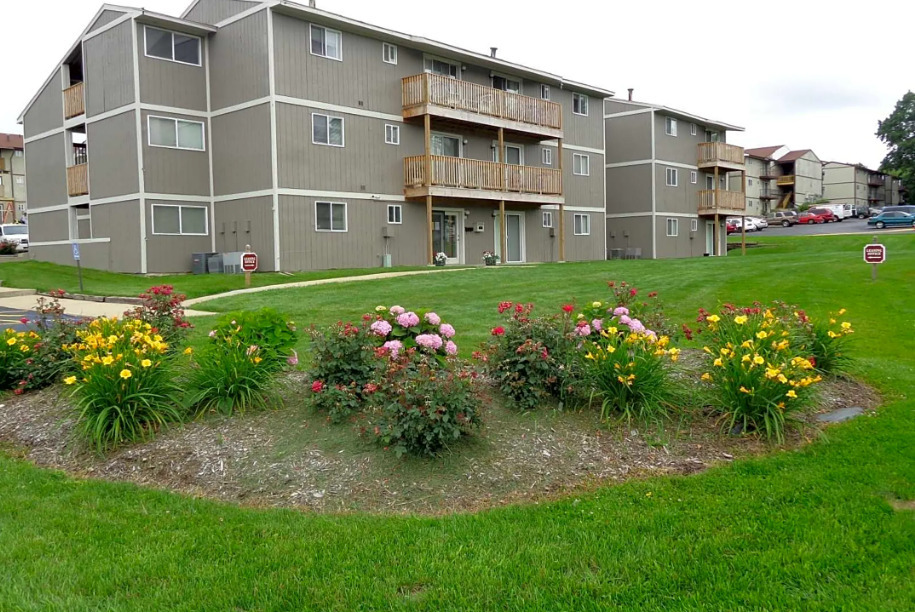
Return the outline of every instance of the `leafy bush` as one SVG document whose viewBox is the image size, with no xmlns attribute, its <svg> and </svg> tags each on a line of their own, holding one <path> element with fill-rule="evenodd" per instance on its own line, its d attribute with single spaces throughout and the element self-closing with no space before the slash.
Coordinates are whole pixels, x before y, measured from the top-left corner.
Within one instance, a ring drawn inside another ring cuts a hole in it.
<svg viewBox="0 0 915 613">
<path fill-rule="evenodd" d="M 361 387 L 354 383 L 347 385 L 340 384 L 326 385 L 321 380 L 317 380 L 312 383 L 308 397 L 308 403 L 316 410 L 327 414 L 332 423 L 340 423 L 363 409 L 363 396 L 373 393 L 377 389 L 377 385 L 373 383 L 368 383 Z"/>
<path fill-rule="evenodd" d="M 30 323 L 34 324 L 36 333 L 39 337 L 35 343 L 31 355 L 26 361 L 27 371 L 19 382 L 16 392 L 21 393 L 27 390 L 40 389 L 48 386 L 60 380 L 67 370 L 72 368 L 72 357 L 66 347 L 77 341 L 76 331 L 86 326 L 87 320 L 64 317 L 64 309 L 58 300 L 65 294 L 61 289 L 50 293 L 49 297 L 39 296 L 35 308 L 36 316 Z M 22 323 L 29 323 L 29 319 L 23 318 Z"/>
<path fill-rule="evenodd" d="M 18 253 L 17 248 L 17 244 L 10 241 L 4 240 L 0 240 L 0 255 L 15 255 Z"/>
<path fill-rule="evenodd" d="M 604 302 L 609 313 L 619 307 L 625 307 L 630 318 L 639 320 L 647 329 L 652 330 L 659 335 L 673 336 L 674 331 L 673 324 L 665 317 L 663 304 L 655 291 L 645 292 L 634 286 L 624 281 L 611 281 L 607 284 L 613 294 L 613 298 Z"/>
<path fill-rule="evenodd" d="M 137 319 L 150 324 L 173 350 L 177 347 L 191 325 L 184 316 L 184 310 L 181 305 L 186 298 L 184 294 L 175 294 L 171 285 L 162 285 L 149 288 L 146 292 L 138 295 L 144 302 L 135 308 L 125 312 L 124 316 L 129 319 Z"/>
<path fill-rule="evenodd" d="M 845 309 L 829 314 L 827 320 L 815 320 L 809 317 L 804 310 L 777 301 L 772 309 L 792 331 L 792 337 L 814 366 L 818 372 L 828 375 L 836 375 L 845 372 L 851 363 L 851 358 L 848 352 L 849 337 L 854 331 L 850 322 L 838 320 L 847 313 Z"/>
<path fill-rule="evenodd" d="M 366 329 L 347 323 L 339 322 L 325 329 L 318 329 L 313 326 L 310 330 L 312 363 L 309 372 L 313 379 L 331 387 L 338 385 L 348 386 L 353 385 L 360 388 L 372 380 L 376 367 L 375 354 L 370 345 Z"/>
<path fill-rule="evenodd" d="M 8 327 L 0 338 L 0 390 L 6 390 L 17 388 L 17 393 L 21 393 L 20 383 L 27 374 L 34 353 L 34 349 L 40 337 L 34 332 L 18 332 Z"/>
<path fill-rule="evenodd" d="M 73 386 L 77 412 L 77 431 L 101 451 L 125 442 L 140 440 L 153 430 L 181 417 L 181 413 L 170 401 L 179 391 L 165 357 L 168 347 L 159 334 L 152 333 L 152 325 L 138 320 L 119 320 L 113 317 L 93 320 L 86 329 L 76 330 L 77 342 L 67 347 L 81 369 L 80 374 L 67 377 L 63 382 Z"/>
<path fill-rule="evenodd" d="M 389 308 L 382 306 L 376 307 L 374 315 L 366 315 L 364 321 L 371 321 L 368 331 L 369 338 L 374 346 L 384 348 L 390 355 L 395 356 L 403 350 L 416 349 L 441 359 L 458 354 L 458 347 L 452 339 L 456 333 L 454 327 L 445 321 L 436 313 L 428 310 L 408 311 L 402 306 L 396 305 Z"/>
<path fill-rule="evenodd" d="M 802 355 L 803 347 L 798 347 L 788 326 L 770 310 L 757 306 L 742 309 L 726 304 L 720 311 L 720 315 L 701 310 L 700 318 L 707 327 L 708 343 L 704 350 L 708 356 L 709 369 L 701 378 L 711 385 L 713 402 L 717 410 L 725 416 L 727 428 L 733 431 L 734 427 L 761 432 L 767 437 L 783 441 L 786 422 L 795 413 L 808 405 L 811 399 L 811 386 L 822 379 L 814 370 L 813 363 Z"/>
<path fill-rule="evenodd" d="M 296 324 L 271 308 L 262 308 L 255 311 L 244 311 L 226 314 L 218 322 L 216 326 L 209 334 L 214 346 L 225 346 L 230 340 L 232 345 L 239 345 L 249 348 L 254 346 L 257 350 L 257 354 L 263 363 L 263 367 L 277 371 L 293 361 L 298 361 L 293 349 L 298 339 Z"/>
</svg>

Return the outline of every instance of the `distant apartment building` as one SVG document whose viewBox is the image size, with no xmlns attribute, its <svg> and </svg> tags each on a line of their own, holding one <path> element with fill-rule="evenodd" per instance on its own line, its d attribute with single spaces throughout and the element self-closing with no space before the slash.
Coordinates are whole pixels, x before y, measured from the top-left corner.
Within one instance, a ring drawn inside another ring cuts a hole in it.
<svg viewBox="0 0 915 613">
<path fill-rule="evenodd" d="M 823 197 L 831 202 L 840 203 L 848 203 L 860 206 L 870 206 L 879 207 L 890 205 L 900 204 L 900 180 L 885 173 L 872 170 L 861 164 L 850 164 L 838 162 L 824 162 L 823 167 Z"/>
<path fill-rule="evenodd" d="M 823 197 L 822 162 L 811 149 L 791 150 L 782 145 L 774 146 L 747 149 L 747 185 L 748 211 L 753 210 L 752 214 L 765 215 L 777 208 L 794 208 L 800 204 L 812 202 Z"/>
<path fill-rule="evenodd" d="M 727 131 L 743 131 L 740 127 L 662 106 L 627 100 L 608 99 L 604 101 L 606 157 L 606 199 L 608 256 L 616 257 L 668 258 L 726 254 L 725 217 L 745 215 L 746 200 L 743 182 L 745 169 L 744 148 L 726 143 Z"/>
<path fill-rule="evenodd" d="M 27 197 L 26 172 L 23 139 L 22 135 L 0 133 L 0 222 L 5 223 L 14 223 L 19 221 L 26 215 Z"/>
<path fill-rule="evenodd" d="M 134 8 L 104 5 L 23 112 L 26 160 L 34 178 L 29 203 L 31 250 L 33 258 L 69 264 L 72 242 L 80 243 L 83 266 L 128 272 L 154 273 L 190 270 L 193 253 L 242 251 L 249 244 L 259 255 L 261 271 L 429 264 L 436 253 L 445 253 L 448 264 L 479 263 L 484 250 L 495 250 L 506 263 L 604 259 L 606 252 L 602 102 L 611 92 L 497 58 L 382 28 L 290 1 L 197 0 L 178 18 Z"/>
</svg>

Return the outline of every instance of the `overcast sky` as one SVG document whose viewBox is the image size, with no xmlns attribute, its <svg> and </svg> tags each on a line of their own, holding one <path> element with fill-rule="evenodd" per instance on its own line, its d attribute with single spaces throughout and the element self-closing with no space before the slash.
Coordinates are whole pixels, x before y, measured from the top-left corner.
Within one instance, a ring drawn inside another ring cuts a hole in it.
<svg viewBox="0 0 915 613">
<path fill-rule="evenodd" d="M 413 0 L 317 0 L 318 7 L 360 20 L 485 53 L 497 45 L 499 57 L 614 91 L 623 99 L 631 86 L 637 99 L 746 127 L 746 133 L 729 136 L 730 141 L 749 147 L 784 144 L 793 149 L 811 148 L 824 160 L 859 162 L 876 168 L 886 151 L 874 135 L 878 120 L 885 118 L 906 91 L 915 88 L 915 71 L 911 67 L 912 45 L 907 29 L 915 19 L 915 3 L 905 0 L 846 3 L 833 1 L 752 2 L 707 0 L 693 4 L 660 0 L 616 2 L 612 0 L 538 1 L 461 0 L 448 2 Z M 0 0 L 4 37 L 2 51 L 5 79 L 0 97 L 0 132 L 22 132 L 16 121 L 19 114 L 102 4 L 99 0 Z M 192 0 L 141 0 L 144 8 L 178 16 Z"/>
</svg>

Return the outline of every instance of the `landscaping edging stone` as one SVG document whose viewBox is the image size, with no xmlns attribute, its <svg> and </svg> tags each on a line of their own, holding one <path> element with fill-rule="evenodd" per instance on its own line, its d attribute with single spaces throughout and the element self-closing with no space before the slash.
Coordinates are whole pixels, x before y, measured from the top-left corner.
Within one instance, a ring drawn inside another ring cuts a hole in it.
<svg viewBox="0 0 915 613">
<path fill-rule="evenodd" d="M 133 305 L 139 305 L 143 303 L 143 299 L 136 297 L 101 296 L 82 294 L 75 294 L 66 292 L 61 296 L 47 292 L 38 291 L 37 295 L 52 297 L 60 297 L 65 299 L 105 303 L 109 303 Z"/>
</svg>

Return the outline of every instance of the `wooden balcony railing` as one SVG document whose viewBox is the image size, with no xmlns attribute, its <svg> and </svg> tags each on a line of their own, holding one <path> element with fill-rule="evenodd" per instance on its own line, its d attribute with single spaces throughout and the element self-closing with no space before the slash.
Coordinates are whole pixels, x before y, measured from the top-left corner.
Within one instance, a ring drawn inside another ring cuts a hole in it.
<svg viewBox="0 0 915 613">
<path fill-rule="evenodd" d="M 425 179 L 426 167 L 426 156 L 412 156 L 404 159 L 404 179 L 406 188 L 416 188 L 424 186 L 445 187 L 464 189 L 496 191 L 504 191 L 525 194 L 553 195 L 558 196 L 562 194 L 562 177 L 559 169 L 515 165 L 461 158 L 432 155 L 430 161 L 432 175 L 428 185 Z"/>
<path fill-rule="evenodd" d="M 778 186 L 789 186 L 794 185 L 795 181 L 795 175 L 783 175 L 776 178 L 776 182 Z"/>
<path fill-rule="evenodd" d="M 78 164 L 67 168 L 67 177 L 68 193 L 70 197 L 84 195 L 89 194 L 88 175 L 88 164 Z"/>
<path fill-rule="evenodd" d="M 698 144 L 698 165 L 701 169 L 703 167 L 726 166 L 731 167 L 744 165 L 744 148 L 738 146 L 720 142 L 709 142 Z"/>
<path fill-rule="evenodd" d="M 84 83 L 80 82 L 68 88 L 63 91 L 64 103 L 64 110 L 65 118 L 68 119 L 85 114 L 85 106 Z"/>
<path fill-rule="evenodd" d="M 868 185 L 877 187 L 880 186 L 884 186 L 885 182 L 883 177 L 877 176 L 870 176 L 868 180 Z"/>
<path fill-rule="evenodd" d="M 712 214 L 719 212 L 723 214 L 727 214 L 746 210 L 746 198 L 745 193 L 718 189 L 720 190 L 699 190 L 698 212 L 701 214 Z"/>
<path fill-rule="evenodd" d="M 509 92 L 436 74 L 425 73 L 402 78 L 402 96 L 404 110 L 425 105 L 438 106 L 521 123 L 557 130 L 562 129 L 562 109 L 560 104 L 546 100 Z"/>
</svg>

